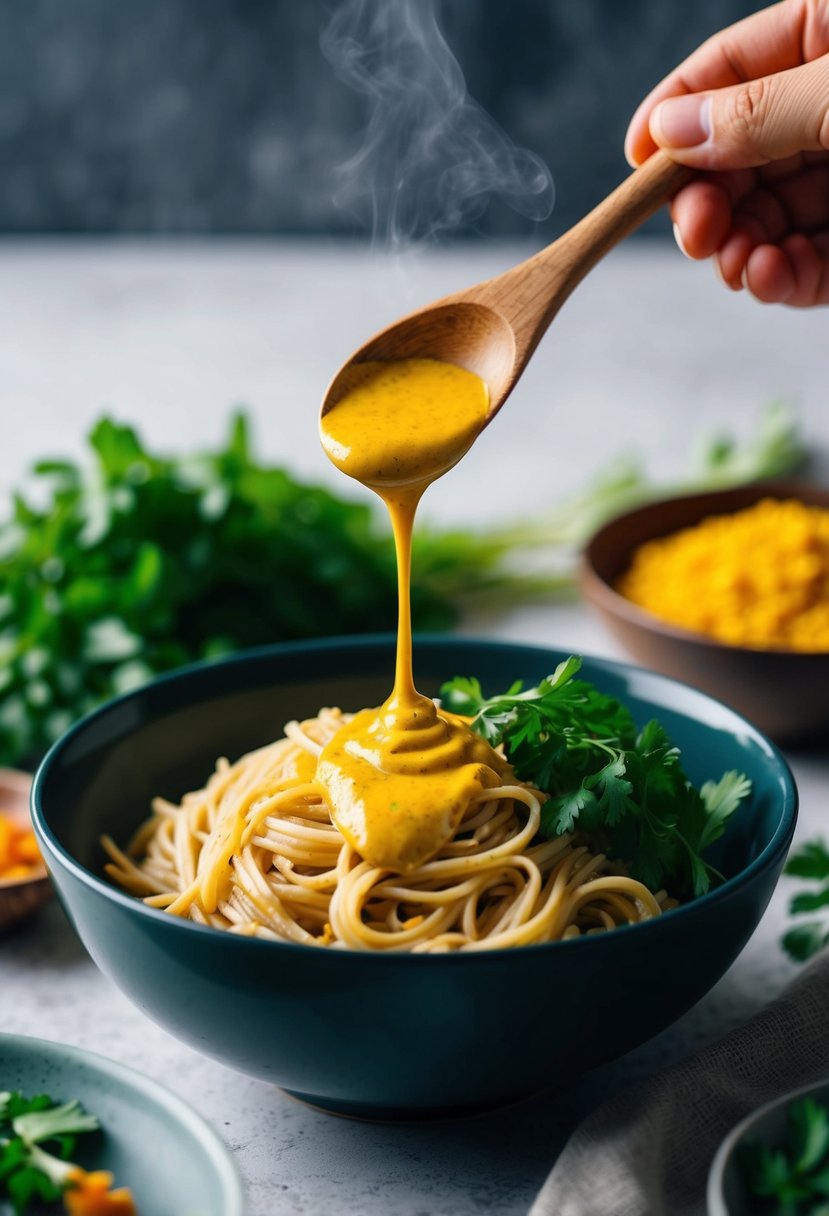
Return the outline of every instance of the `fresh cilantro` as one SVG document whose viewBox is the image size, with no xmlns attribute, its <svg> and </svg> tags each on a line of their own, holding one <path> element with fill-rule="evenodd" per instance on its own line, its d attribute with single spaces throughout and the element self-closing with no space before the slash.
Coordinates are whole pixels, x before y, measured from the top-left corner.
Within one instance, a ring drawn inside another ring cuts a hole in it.
<svg viewBox="0 0 829 1216">
<path fill-rule="evenodd" d="M 803 845 L 789 857 L 784 874 L 820 884 L 817 888 L 798 892 L 790 899 L 789 910 L 793 916 L 817 912 L 829 908 L 829 850 L 821 839 Z M 802 922 L 789 929 L 782 940 L 783 947 L 795 961 L 804 962 L 829 944 L 829 917 L 823 919 Z"/>
<path fill-rule="evenodd" d="M 0 1198 L 7 1197 L 11 1202 L 15 1216 L 24 1216 L 32 1200 L 54 1202 L 62 1196 L 75 1165 L 70 1159 L 78 1135 L 98 1130 L 98 1119 L 84 1111 L 76 1099 L 60 1106 L 45 1094 L 26 1099 L 20 1092 L 2 1092 L 0 1096 Z"/>
<path fill-rule="evenodd" d="M 387 630 L 396 619 L 396 572 L 393 542 L 380 510 L 292 477 L 286 470 L 259 460 L 244 415 L 234 417 L 227 442 L 217 450 L 188 456 L 160 455 L 146 446 L 133 428 L 104 418 L 92 429 L 85 462 L 45 461 L 35 467 L 35 484 L 0 505 L 0 764 L 27 768 L 78 717 L 101 701 L 179 665 L 278 640 Z M 497 531 L 420 529 L 414 537 L 412 611 L 417 630 L 446 629 L 459 619 L 461 597 L 521 599 L 555 590 L 562 582 L 557 574 L 529 573 L 510 564 L 516 540 Z"/>
<path fill-rule="evenodd" d="M 809 1098 L 792 1101 L 788 1110 L 785 1136 L 782 1144 L 773 1146 L 765 1143 L 745 1143 L 738 1151 L 738 1163 L 749 1191 L 763 1202 L 758 1210 L 773 1216 L 829 1216 L 829 1111 L 822 1105 Z"/>
<path fill-rule="evenodd" d="M 542 808 L 541 832 L 547 837 L 575 831 L 588 834 L 594 846 L 612 858 L 624 861 L 633 875 L 655 891 L 664 886 L 677 896 L 703 894 L 718 874 L 702 855 L 723 833 L 728 819 L 750 792 L 751 782 L 742 774 L 730 772 L 696 790 L 682 769 L 679 751 L 658 722 L 650 721 L 639 731 L 627 707 L 578 677 L 582 660 L 571 656 L 535 688 L 525 689 L 519 681 L 502 694 L 486 698 L 477 679 L 459 676 L 441 688 L 441 702 L 449 710 L 472 718 L 472 728 L 494 746 L 501 745 L 517 776 L 549 795 Z"/>
</svg>

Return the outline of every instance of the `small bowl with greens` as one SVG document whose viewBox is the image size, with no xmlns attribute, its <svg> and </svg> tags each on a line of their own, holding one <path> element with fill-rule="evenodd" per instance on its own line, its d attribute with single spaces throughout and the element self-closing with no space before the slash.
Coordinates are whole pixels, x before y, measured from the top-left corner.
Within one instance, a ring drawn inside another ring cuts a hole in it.
<svg viewBox="0 0 829 1216">
<path fill-rule="evenodd" d="M 829 1079 L 797 1090 L 759 1108 L 736 1126 L 723 1142 L 715 1157 L 709 1174 L 707 1198 L 709 1216 L 829 1216 Z"/>
</svg>

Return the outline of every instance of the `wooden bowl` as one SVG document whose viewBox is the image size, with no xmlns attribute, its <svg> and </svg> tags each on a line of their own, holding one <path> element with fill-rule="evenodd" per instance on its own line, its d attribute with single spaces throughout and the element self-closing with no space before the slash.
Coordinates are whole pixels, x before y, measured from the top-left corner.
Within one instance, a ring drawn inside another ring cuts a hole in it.
<svg viewBox="0 0 829 1216">
<path fill-rule="evenodd" d="M 584 550 L 579 581 L 584 595 L 617 640 L 641 664 L 698 687 L 738 710 L 779 743 L 801 742 L 829 737 L 829 651 L 808 652 L 733 646 L 668 623 L 631 602 L 613 588 L 618 578 L 628 567 L 633 551 L 641 544 L 695 524 L 711 515 L 739 511 L 766 497 L 798 499 L 806 504 L 829 508 L 829 488 L 794 480 L 773 480 L 735 488 L 667 499 L 634 509 L 608 522 L 594 534 Z"/>
<path fill-rule="evenodd" d="M 52 885 L 45 866 L 42 862 L 28 877 L 6 880 L 0 877 L 0 935 L 20 924 L 34 914 L 52 895 Z M 7 768 L 0 768 L 0 812 L 25 826 L 30 825 L 29 798 L 32 781 L 30 774 Z"/>
</svg>

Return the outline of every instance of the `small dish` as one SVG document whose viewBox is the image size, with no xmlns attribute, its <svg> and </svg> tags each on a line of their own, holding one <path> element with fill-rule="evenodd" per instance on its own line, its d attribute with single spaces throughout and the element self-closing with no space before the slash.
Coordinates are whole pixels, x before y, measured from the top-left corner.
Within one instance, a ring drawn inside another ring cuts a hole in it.
<svg viewBox="0 0 829 1216">
<path fill-rule="evenodd" d="M 829 1079 L 792 1092 L 759 1108 L 744 1119 L 729 1133 L 716 1153 L 709 1172 L 707 1191 L 707 1204 L 708 1216 L 755 1216 L 758 1201 L 747 1188 L 737 1162 L 737 1151 L 744 1142 L 760 1142 L 775 1146 L 782 1141 L 785 1131 L 788 1107 L 792 1101 L 808 1097 L 824 1105 L 829 1105 Z"/>
<path fill-rule="evenodd" d="M 131 1189 L 140 1216 L 243 1216 L 243 1194 L 238 1175 L 225 1145 L 205 1122 L 180 1099 L 155 1082 L 118 1063 L 79 1048 L 25 1036 L 0 1034 L 0 1090 L 21 1091 L 27 1096 L 45 1092 L 60 1102 L 76 1099 L 98 1119 L 102 1128 L 84 1168 L 110 1170 L 117 1185 Z"/>
<path fill-rule="evenodd" d="M 0 935 L 21 924 L 35 913 L 53 894 L 52 885 L 43 862 L 29 876 L 13 879 L 3 879 L 0 875 Z M 0 813 L 25 827 L 30 824 L 29 802 L 32 780 L 31 774 L 8 768 L 0 768 Z"/>
<path fill-rule="evenodd" d="M 829 489 L 799 481 L 774 480 L 735 488 L 668 499 L 637 508 L 613 519 L 597 531 L 585 547 L 579 581 L 585 597 L 623 648 L 642 664 L 697 687 L 736 709 L 777 742 L 803 741 L 829 734 L 829 651 L 813 652 L 733 646 L 670 624 L 634 604 L 615 589 L 615 583 L 628 566 L 634 550 L 643 543 L 696 524 L 708 516 L 738 511 L 766 498 L 796 498 L 809 505 L 829 508 Z"/>
</svg>

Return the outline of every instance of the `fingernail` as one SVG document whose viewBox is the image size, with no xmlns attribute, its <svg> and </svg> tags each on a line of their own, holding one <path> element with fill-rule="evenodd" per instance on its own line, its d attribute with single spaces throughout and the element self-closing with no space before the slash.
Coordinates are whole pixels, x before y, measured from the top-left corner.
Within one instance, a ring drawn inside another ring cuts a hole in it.
<svg viewBox="0 0 829 1216">
<path fill-rule="evenodd" d="M 674 222 L 673 227 L 673 234 L 677 245 L 679 249 L 686 258 L 690 258 L 690 257 L 684 244 L 678 224 Z"/>
<path fill-rule="evenodd" d="M 675 148 L 687 148 L 697 146 L 707 141 L 711 134 L 711 116 L 712 100 L 710 96 L 702 97 L 695 95 L 690 95 L 666 100 L 656 107 L 651 116 L 650 122 L 651 132 L 655 140 L 663 146 Z"/>
<path fill-rule="evenodd" d="M 719 257 L 715 256 L 713 260 L 714 270 L 717 277 L 723 286 L 734 292 L 742 290 L 744 284 L 740 281 L 729 281 L 724 275 Z"/>
</svg>

